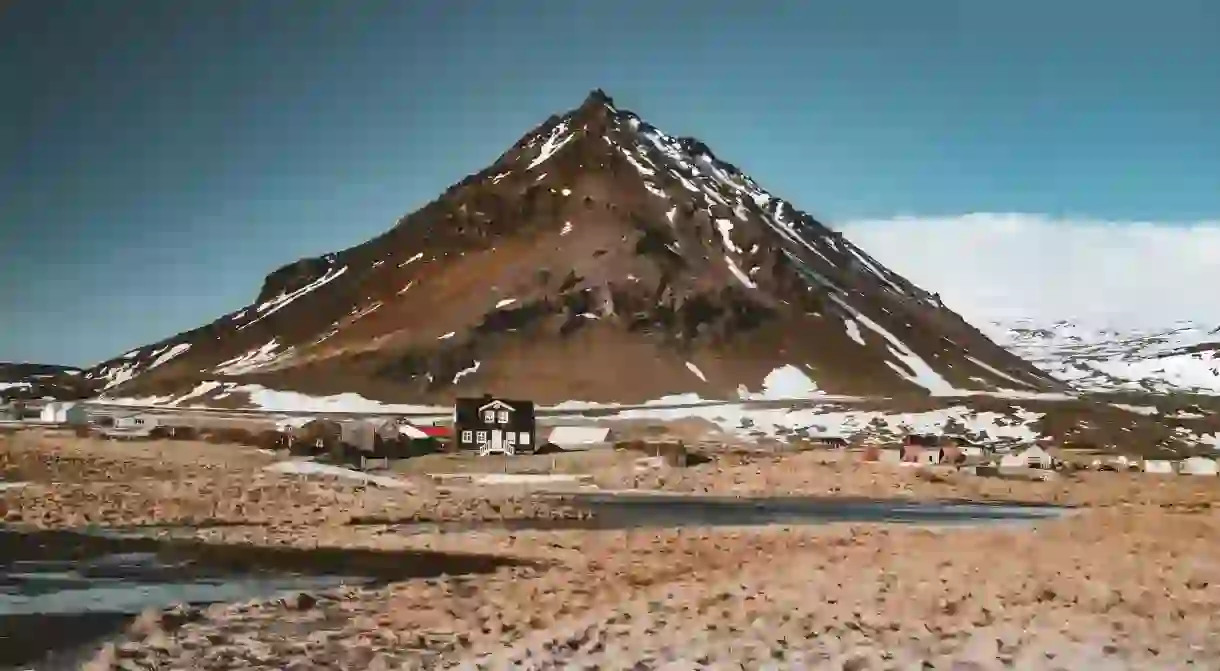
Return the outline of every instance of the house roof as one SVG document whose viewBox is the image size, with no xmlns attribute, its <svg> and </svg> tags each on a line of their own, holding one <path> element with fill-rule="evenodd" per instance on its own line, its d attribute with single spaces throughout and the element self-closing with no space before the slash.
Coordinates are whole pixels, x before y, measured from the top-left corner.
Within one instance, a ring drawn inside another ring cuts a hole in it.
<svg viewBox="0 0 1220 671">
<path fill-rule="evenodd" d="M 451 428 L 444 426 L 439 426 L 429 425 L 419 426 L 406 422 L 398 421 L 397 427 L 401 435 L 414 439 L 433 438 L 446 437 L 452 434 Z"/>
<path fill-rule="evenodd" d="M 515 411 L 516 408 L 505 402 L 497 399 L 480 406 L 478 411 L 482 411 L 487 409 L 491 409 Z"/>
<path fill-rule="evenodd" d="M 426 438 L 430 436 L 424 429 L 424 427 L 418 427 L 407 422 L 401 422 L 397 422 L 397 428 L 400 434 L 409 438 L 415 439 Z"/>
</svg>

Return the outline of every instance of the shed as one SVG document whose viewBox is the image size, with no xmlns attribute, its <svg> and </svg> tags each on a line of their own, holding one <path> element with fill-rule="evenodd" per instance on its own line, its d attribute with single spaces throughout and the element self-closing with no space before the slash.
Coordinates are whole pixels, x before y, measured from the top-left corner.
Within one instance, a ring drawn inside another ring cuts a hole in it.
<svg viewBox="0 0 1220 671">
<path fill-rule="evenodd" d="M 987 455 L 984 447 L 973 445 L 964 445 L 958 444 L 957 448 L 962 454 L 968 458 L 981 458 Z"/>
<path fill-rule="evenodd" d="M 1195 456 L 1183 460 L 1180 465 L 1179 472 L 1186 475 L 1201 475 L 1216 476 L 1218 472 L 1217 462 L 1210 458 Z"/>
<path fill-rule="evenodd" d="M 382 443 L 399 441 L 403 434 L 400 430 L 400 425 L 394 421 L 381 419 L 358 419 L 341 422 L 339 439 L 341 444 L 352 447 L 361 452 L 374 453 Z"/>
<path fill-rule="evenodd" d="M 841 436 L 835 435 L 817 435 L 808 437 L 809 442 L 813 444 L 831 448 L 842 449 L 847 447 L 848 443 L 847 439 Z"/>
<path fill-rule="evenodd" d="M 87 424 L 87 417 L 84 406 L 78 403 L 70 402 L 52 401 L 44 405 L 41 412 L 40 419 L 44 422 L 58 424 L 67 424 L 77 426 Z"/>
<path fill-rule="evenodd" d="M 1174 472 L 1173 463 L 1167 460 L 1145 460 L 1142 465 L 1144 472 L 1158 474 L 1171 474 Z"/>
<path fill-rule="evenodd" d="M 1020 453 L 1003 454 L 999 462 L 999 466 L 1001 469 L 1024 468 L 1028 468 L 1028 462 L 1024 459 Z"/>
<path fill-rule="evenodd" d="M 150 431 L 158 425 L 158 419 L 154 416 L 142 414 L 133 414 L 131 415 L 114 417 L 112 426 L 114 430 L 146 431 Z"/>
<path fill-rule="evenodd" d="M 901 453 L 901 461 L 905 463 L 928 464 L 934 464 L 938 463 L 940 451 L 919 445 L 908 444 L 903 447 Z"/>
<path fill-rule="evenodd" d="M 1053 467 L 1054 463 L 1053 457 L 1040 446 L 1034 445 L 1014 454 L 1005 456 L 1005 459 L 1012 457 L 1020 460 L 1021 466 L 1029 468 L 1049 469 Z"/>
<path fill-rule="evenodd" d="M 546 441 L 566 450 L 573 450 L 588 449 L 596 445 L 609 443 L 611 430 L 607 427 L 593 426 L 559 426 L 553 428 Z"/>
</svg>

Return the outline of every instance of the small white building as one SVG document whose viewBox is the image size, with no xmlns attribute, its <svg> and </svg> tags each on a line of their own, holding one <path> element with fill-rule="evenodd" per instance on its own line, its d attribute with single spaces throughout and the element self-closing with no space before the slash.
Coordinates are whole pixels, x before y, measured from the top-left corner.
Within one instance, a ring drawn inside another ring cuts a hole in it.
<svg viewBox="0 0 1220 671">
<path fill-rule="evenodd" d="M 1185 459 L 1181 463 L 1179 469 L 1180 473 L 1186 475 L 1194 475 L 1217 476 L 1219 468 L 1216 461 L 1209 458 L 1196 456 Z"/>
<path fill-rule="evenodd" d="M 1005 455 L 1001 458 L 1000 466 L 1004 468 L 1026 468 L 1049 469 L 1054 466 L 1054 459 L 1045 449 L 1035 445 L 1018 452 Z"/>
<path fill-rule="evenodd" d="M 1024 468 L 1028 467 L 1027 462 L 1022 458 L 1020 454 L 1005 454 L 1001 456 L 999 463 L 999 467 L 1003 469 Z"/>
<path fill-rule="evenodd" d="M 84 406 L 78 403 L 72 402 L 50 401 L 45 404 L 41 410 L 40 419 L 43 422 L 57 424 L 66 424 L 76 426 L 86 425 L 88 421 Z"/>
<path fill-rule="evenodd" d="M 1144 473 L 1157 474 L 1170 474 L 1174 473 L 1173 462 L 1168 460 L 1144 460 L 1142 464 Z"/>
<path fill-rule="evenodd" d="M 604 445 L 610 440 L 610 431 L 609 427 L 589 426 L 557 426 L 552 429 L 546 441 L 565 450 L 577 450 L 590 449 L 597 446 Z"/>
<path fill-rule="evenodd" d="M 152 416 L 141 414 L 134 414 L 125 416 L 115 416 L 113 419 L 113 427 L 116 430 L 129 431 L 150 431 L 157 426 L 157 418 Z"/>
<path fill-rule="evenodd" d="M 900 449 L 887 448 L 879 450 L 877 460 L 878 462 L 888 464 L 898 464 L 902 463 L 902 453 Z"/>
</svg>

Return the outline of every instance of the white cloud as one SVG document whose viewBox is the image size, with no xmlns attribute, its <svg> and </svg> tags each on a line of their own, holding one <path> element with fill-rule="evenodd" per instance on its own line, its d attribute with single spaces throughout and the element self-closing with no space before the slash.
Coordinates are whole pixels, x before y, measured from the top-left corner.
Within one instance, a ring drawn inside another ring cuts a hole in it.
<svg viewBox="0 0 1220 671">
<path fill-rule="evenodd" d="M 1037 321 L 1073 318 L 1129 326 L 1155 326 L 1182 319 L 1220 324 L 1220 221 L 1185 225 L 1169 225 L 1139 222 L 1124 223 L 1083 220 L 1056 220 L 1037 215 L 1013 214 L 972 214 L 954 217 L 904 218 L 850 222 L 838 227 L 849 239 L 884 264 L 928 291 L 939 292 L 948 306 L 974 322 L 1028 317 Z"/>
</svg>

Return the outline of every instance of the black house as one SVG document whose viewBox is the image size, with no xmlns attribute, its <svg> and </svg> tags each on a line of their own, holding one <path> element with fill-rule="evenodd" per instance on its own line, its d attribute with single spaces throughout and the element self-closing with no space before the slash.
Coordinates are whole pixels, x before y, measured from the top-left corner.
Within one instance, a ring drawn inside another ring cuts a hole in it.
<svg viewBox="0 0 1220 671">
<path fill-rule="evenodd" d="M 495 398 L 488 395 L 480 398 L 457 398 L 455 405 L 455 439 L 460 450 L 477 450 L 484 455 L 495 453 L 512 454 L 533 452 L 536 444 L 536 424 L 534 402 Z"/>
</svg>

